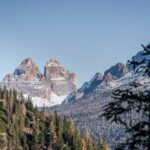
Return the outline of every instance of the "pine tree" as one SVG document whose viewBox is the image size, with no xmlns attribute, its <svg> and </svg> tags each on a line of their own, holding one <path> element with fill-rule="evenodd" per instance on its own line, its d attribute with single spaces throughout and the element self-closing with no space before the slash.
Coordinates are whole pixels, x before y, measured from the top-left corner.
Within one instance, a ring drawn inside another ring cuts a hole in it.
<svg viewBox="0 0 150 150">
<path fill-rule="evenodd" d="M 97 150 L 110 150 L 109 146 L 104 142 L 105 141 L 101 139 L 100 141 L 99 139 L 98 146 Z"/>
<path fill-rule="evenodd" d="M 82 137 L 81 142 L 82 147 L 81 150 L 86 150 L 86 146 L 85 141 Z"/>
<path fill-rule="evenodd" d="M 138 82 L 139 81 L 133 81 L 123 88 L 118 89 L 114 91 L 112 97 L 115 99 L 109 103 L 109 104 L 105 106 L 103 116 L 107 117 L 106 118 L 106 119 L 121 125 L 125 127 L 125 133 L 127 134 L 127 138 L 125 142 L 118 145 L 118 150 L 126 149 L 137 150 L 137 149 L 142 150 L 150 150 L 150 92 L 145 86 L 145 90 L 143 84 Z M 145 58 L 139 62 L 131 61 L 130 64 L 132 64 L 134 67 L 136 73 L 140 73 L 143 77 L 150 78 L 150 60 L 146 60 Z M 150 45 L 146 46 L 146 47 L 142 45 L 143 49 L 144 47 L 143 55 L 148 56 L 150 55 Z M 144 89 L 143 91 L 139 89 Z"/>
<path fill-rule="evenodd" d="M 81 150 L 82 148 L 82 144 L 80 132 L 78 129 L 75 129 L 73 137 L 73 149 L 76 150 Z"/>
<path fill-rule="evenodd" d="M 33 129 L 33 130 L 31 138 L 31 149 L 33 150 L 37 150 L 38 148 L 38 135 L 36 129 Z"/>
<path fill-rule="evenodd" d="M 94 148 L 94 146 L 92 138 L 89 132 L 88 131 L 84 134 L 84 138 L 86 145 L 86 149 L 89 150 L 93 150 Z"/>
</svg>

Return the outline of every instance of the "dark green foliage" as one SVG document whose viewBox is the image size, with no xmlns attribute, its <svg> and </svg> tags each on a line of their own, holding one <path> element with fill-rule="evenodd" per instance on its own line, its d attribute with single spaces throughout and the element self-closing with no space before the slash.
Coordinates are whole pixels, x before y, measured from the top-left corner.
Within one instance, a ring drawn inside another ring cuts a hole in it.
<svg viewBox="0 0 150 150">
<path fill-rule="evenodd" d="M 115 99 L 109 103 L 109 104 L 105 106 L 103 116 L 107 117 L 106 118 L 106 119 L 121 125 L 124 126 L 124 127 L 127 137 L 125 142 L 119 144 L 117 150 L 127 149 L 134 150 L 150 150 L 150 90 L 146 89 L 146 84 L 140 83 L 138 81 L 134 81 L 128 85 L 124 88 L 117 89 L 113 94 L 112 97 Z M 135 73 L 140 73 L 142 77 L 150 78 L 150 60 L 146 60 L 145 58 L 142 60 L 137 62 L 133 61 L 130 62 L 133 66 Z M 146 45 L 146 47 L 142 45 L 144 49 L 143 54 L 144 55 L 148 57 L 150 54 L 150 47 Z"/>
<path fill-rule="evenodd" d="M 79 130 L 75 126 L 73 120 L 68 121 L 65 117 L 61 117 L 55 113 L 52 112 L 47 115 L 44 114 L 44 112 L 40 112 L 36 107 L 34 107 L 30 99 L 26 103 L 24 99 L 17 99 L 17 95 L 16 91 L 8 91 L 5 89 L 0 89 L 0 126 L 0 149 L 4 149 L 6 148 L 10 149 L 23 150 L 75 150 L 100 150 L 94 139 L 90 135 L 86 136 L 81 135 Z M 21 95 L 20 98 L 24 98 Z"/>
</svg>

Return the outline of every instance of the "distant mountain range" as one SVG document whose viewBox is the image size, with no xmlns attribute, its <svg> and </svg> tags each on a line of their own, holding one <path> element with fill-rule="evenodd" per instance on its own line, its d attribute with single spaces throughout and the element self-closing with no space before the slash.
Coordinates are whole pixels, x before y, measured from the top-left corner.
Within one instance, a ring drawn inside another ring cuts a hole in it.
<svg viewBox="0 0 150 150">
<path fill-rule="evenodd" d="M 48 61 L 44 68 L 44 73 L 42 74 L 39 69 L 38 67 L 31 58 L 26 58 L 28 59 L 23 60 L 19 67 L 16 68 L 13 74 L 9 74 L 5 76 L 2 82 L 0 82 L 0 86 L 2 87 L 6 87 L 8 89 L 14 89 L 21 93 L 22 92 L 25 98 L 29 96 L 30 96 L 34 105 L 38 107 L 42 107 L 46 106 L 49 107 L 54 105 L 61 104 L 62 100 L 69 94 L 76 89 L 76 74 L 65 70 L 57 60 L 52 59 Z"/>
</svg>

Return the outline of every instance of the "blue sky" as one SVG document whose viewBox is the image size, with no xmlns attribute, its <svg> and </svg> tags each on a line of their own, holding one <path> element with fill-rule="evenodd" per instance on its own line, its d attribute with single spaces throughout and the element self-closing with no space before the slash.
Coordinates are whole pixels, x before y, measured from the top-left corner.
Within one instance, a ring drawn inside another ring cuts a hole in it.
<svg viewBox="0 0 150 150">
<path fill-rule="evenodd" d="M 25 57 L 32 57 L 34 61 L 38 64 L 43 73 L 45 63 L 51 58 L 57 59 L 68 69 L 77 73 L 78 79 L 78 87 L 84 82 L 90 80 L 97 71 L 102 73 L 111 66 L 118 62 L 126 62 L 126 60 L 132 57 L 136 52 L 140 50 L 140 43 L 146 44 L 150 42 L 150 1 L 148 0 L 70 0 L 0 0 L 0 80 L 8 73 L 13 71 Z"/>
</svg>

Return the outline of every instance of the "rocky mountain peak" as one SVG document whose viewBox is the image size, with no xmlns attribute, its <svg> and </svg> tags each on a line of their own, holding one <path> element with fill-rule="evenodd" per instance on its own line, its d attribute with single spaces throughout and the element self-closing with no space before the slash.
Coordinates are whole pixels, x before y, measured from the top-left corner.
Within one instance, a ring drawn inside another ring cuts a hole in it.
<svg viewBox="0 0 150 150">
<path fill-rule="evenodd" d="M 61 95 L 66 93 L 68 94 L 76 88 L 76 74 L 69 71 L 64 68 L 60 63 L 60 62 L 55 59 L 50 59 L 46 64 L 45 66 L 44 73 L 45 78 L 52 83 L 52 89 L 56 94 Z"/>
<path fill-rule="evenodd" d="M 55 59 L 51 59 L 47 62 L 46 66 L 50 66 L 48 67 L 55 66 L 60 66 L 60 62 Z"/>
<path fill-rule="evenodd" d="M 90 82 L 98 81 L 102 81 L 103 79 L 103 75 L 102 74 L 98 72 L 98 73 L 95 74 L 93 78 L 92 78 Z"/>
<path fill-rule="evenodd" d="M 103 75 L 100 73 L 96 73 L 92 79 L 88 82 L 85 82 L 81 88 L 80 87 L 79 92 L 84 92 L 82 93 L 86 94 L 95 90 L 97 86 L 101 83 L 103 79 Z"/>
<path fill-rule="evenodd" d="M 54 59 L 51 59 L 46 63 L 44 73 L 46 79 L 56 78 L 60 78 L 60 77 L 64 78 L 66 73 L 66 70 L 62 67 L 58 61 Z"/>
<path fill-rule="evenodd" d="M 25 59 L 21 62 L 20 67 L 23 66 L 25 67 L 36 66 L 36 65 L 30 57 L 29 57 Z"/>
<path fill-rule="evenodd" d="M 45 66 L 44 75 L 46 79 L 55 81 L 57 80 L 61 80 L 65 79 L 70 81 L 76 85 L 76 74 L 64 69 L 64 67 L 59 63 L 61 62 L 59 62 L 55 59 L 50 59 L 46 64 Z"/>
<path fill-rule="evenodd" d="M 23 75 L 27 78 L 40 77 L 41 75 L 40 71 L 38 67 L 31 58 L 27 58 L 23 60 L 18 68 L 15 69 L 14 74 L 15 76 L 20 77 L 22 75 Z"/>
<path fill-rule="evenodd" d="M 125 64 L 121 63 L 117 63 L 117 64 L 111 67 L 107 70 L 105 71 L 104 76 L 105 77 L 109 74 L 111 74 L 113 77 L 114 78 L 118 79 L 122 77 L 129 72 L 128 69 L 128 68 Z"/>
</svg>

